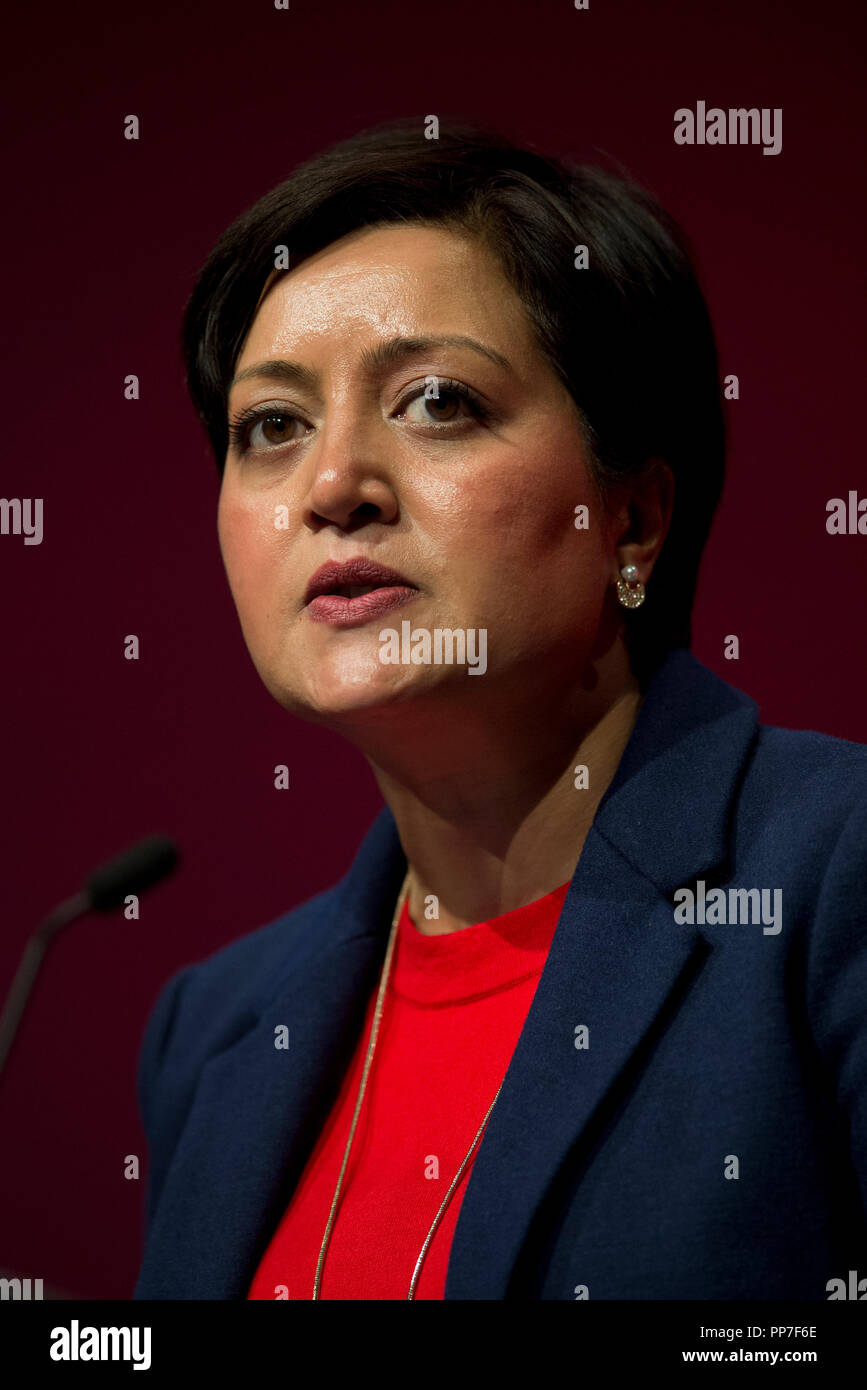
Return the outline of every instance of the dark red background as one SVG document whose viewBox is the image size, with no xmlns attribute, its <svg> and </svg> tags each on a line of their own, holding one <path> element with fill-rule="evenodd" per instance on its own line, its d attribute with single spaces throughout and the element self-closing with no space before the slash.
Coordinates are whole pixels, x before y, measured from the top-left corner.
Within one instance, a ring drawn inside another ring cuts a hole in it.
<svg viewBox="0 0 867 1390">
<path fill-rule="evenodd" d="M 585 13 L 566 0 L 343 4 L 197 1 L 179 7 L 22 5 L 7 22 L 5 291 L 7 325 L 2 496 L 44 498 L 43 545 L 1 535 L 4 680 L 1 992 L 7 988 L 29 929 L 97 863 L 153 829 L 173 834 L 184 853 L 181 872 L 142 899 L 142 919 L 85 918 L 56 943 L 0 1087 L 0 1265 L 83 1297 L 129 1297 L 139 1261 L 143 1183 L 123 1179 L 124 1155 L 145 1153 L 135 1093 L 135 1064 L 145 1019 L 168 973 L 275 917 L 341 876 L 381 801 L 365 762 L 337 738 L 287 718 L 261 685 L 246 651 L 223 572 L 216 537 L 217 474 L 186 397 L 176 343 L 180 316 L 196 270 L 225 224 L 310 154 L 372 122 L 399 115 L 484 118 L 557 153 L 616 162 L 653 191 L 683 223 L 695 244 L 720 344 L 722 372 L 740 376 L 741 399 L 731 406 L 730 478 L 704 566 L 695 615 L 696 655 L 759 702 L 764 721 L 866 741 L 864 614 L 867 538 L 827 535 L 826 500 L 867 484 L 863 443 L 864 360 L 858 299 L 864 250 L 858 63 L 862 6 L 858 3 L 593 0 Z M 772 158 L 756 147 L 676 147 L 674 109 L 704 99 L 709 105 L 783 107 L 783 151 Z M 141 401 L 123 400 L 125 374 L 141 376 Z M 123 637 L 140 634 L 142 659 L 123 660 Z M 273 790 L 272 768 L 288 763 L 292 789 Z M 123 116 L 140 116 L 140 142 L 123 139 Z M 740 635 L 740 662 L 723 659 L 723 637 Z"/>
</svg>

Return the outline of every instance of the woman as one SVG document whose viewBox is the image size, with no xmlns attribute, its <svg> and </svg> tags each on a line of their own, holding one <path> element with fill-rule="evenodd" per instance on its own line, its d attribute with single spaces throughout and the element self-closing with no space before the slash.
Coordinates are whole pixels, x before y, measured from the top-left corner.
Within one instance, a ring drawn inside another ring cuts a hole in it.
<svg viewBox="0 0 867 1390">
<path fill-rule="evenodd" d="M 724 435 L 716 352 L 705 305 L 679 232 L 644 193 L 595 169 L 572 169 L 469 126 L 431 140 L 403 121 L 362 134 L 303 166 L 228 229 L 200 274 L 184 321 L 188 384 L 221 470 L 218 537 L 246 642 L 263 683 L 286 711 L 339 731 L 368 758 L 386 805 L 338 886 L 173 977 L 158 1000 L 142 1048 L 140 1091 L 151 1161 L 139 1298 L 827 1299 L 831 1280 L 867 1266 L 864 1207 L 867 1178 L 867 953 L 864 929 L 867 757 L 860 745 L 760 726 L 756 706 L 689 654 L 691 607 L 700 557 L 722 486 Z"/>
</svg>

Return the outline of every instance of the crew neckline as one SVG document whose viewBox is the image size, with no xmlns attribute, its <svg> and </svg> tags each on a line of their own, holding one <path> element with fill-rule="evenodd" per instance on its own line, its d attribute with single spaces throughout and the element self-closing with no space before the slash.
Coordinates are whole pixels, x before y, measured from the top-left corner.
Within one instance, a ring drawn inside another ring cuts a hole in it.
<svg viewBox="0 0 867 1390">
<path fill-rule="evenodd" d="M 512 986 L 542 971 L 571 880 L 533 902 L 483 922 L 443 934 L 428 935 L 419 931 L 410 917 L 406 900 L 400 914 L 390 990 L 405 1000 L 430 1005 L 467 1002 Z"/>
</svg>

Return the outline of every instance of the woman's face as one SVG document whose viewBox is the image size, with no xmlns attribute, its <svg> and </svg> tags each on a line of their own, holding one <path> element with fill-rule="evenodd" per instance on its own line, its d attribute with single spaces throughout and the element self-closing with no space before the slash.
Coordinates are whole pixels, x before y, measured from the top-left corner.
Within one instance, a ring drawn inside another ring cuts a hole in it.
<svg viewBox="0 0 867 1390">
<path fill-rule="evenodd" d="M 265 686 L 288 711 L 350 731 L 410 700 L 427 713 L 496 701 L 532 704 L 543 690 L 580 682 L 598 645 L 603 612 L 611 613 L 611 585 L 617 576 L 616 541 L 624 519 L 604 512 L 591 481 L 576 408 L 535 342 L 526 313 L 491 252 L 480 242 L 433 226 L 373 226 L 347 236 L 275 279 L 265 292 L 238 360 L 229 399 L 230 420 L 247 417 L 230 443 L 219 502 L 218 529 L 224 563 L 248 648 Z M 397 571 L 415 590 L 359 604 L 345 594 L 307 604 L 308 584 L 322 565 L 359 556 Z M 401 632 L 407 622 L 410 644 L 425 630 L 434 656 L 437 630 L 475 632 L 468 650 L 475 665 L 384 661 L 384 629 Z M 588 507 L 589 527 L 576 529 L 576 507 Z"/>
</svg>

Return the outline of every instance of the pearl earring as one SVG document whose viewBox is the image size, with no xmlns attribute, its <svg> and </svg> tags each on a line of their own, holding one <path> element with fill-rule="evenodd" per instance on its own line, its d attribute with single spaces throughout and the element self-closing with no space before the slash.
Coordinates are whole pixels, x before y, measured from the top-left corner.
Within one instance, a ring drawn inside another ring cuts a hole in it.
<svg viewBox="0 0 867 1390">
<path fill-rule="evenodd" d="M 645 598 L 645 585 L 638 579 L 639 573 L 638 568 L 633 564 L 623 565 L 620 571 L 621 578 L 617 582 L 617 593 L 620 604 L 626 608 L 633 609 L 641 606 Z"/>
</svg>

